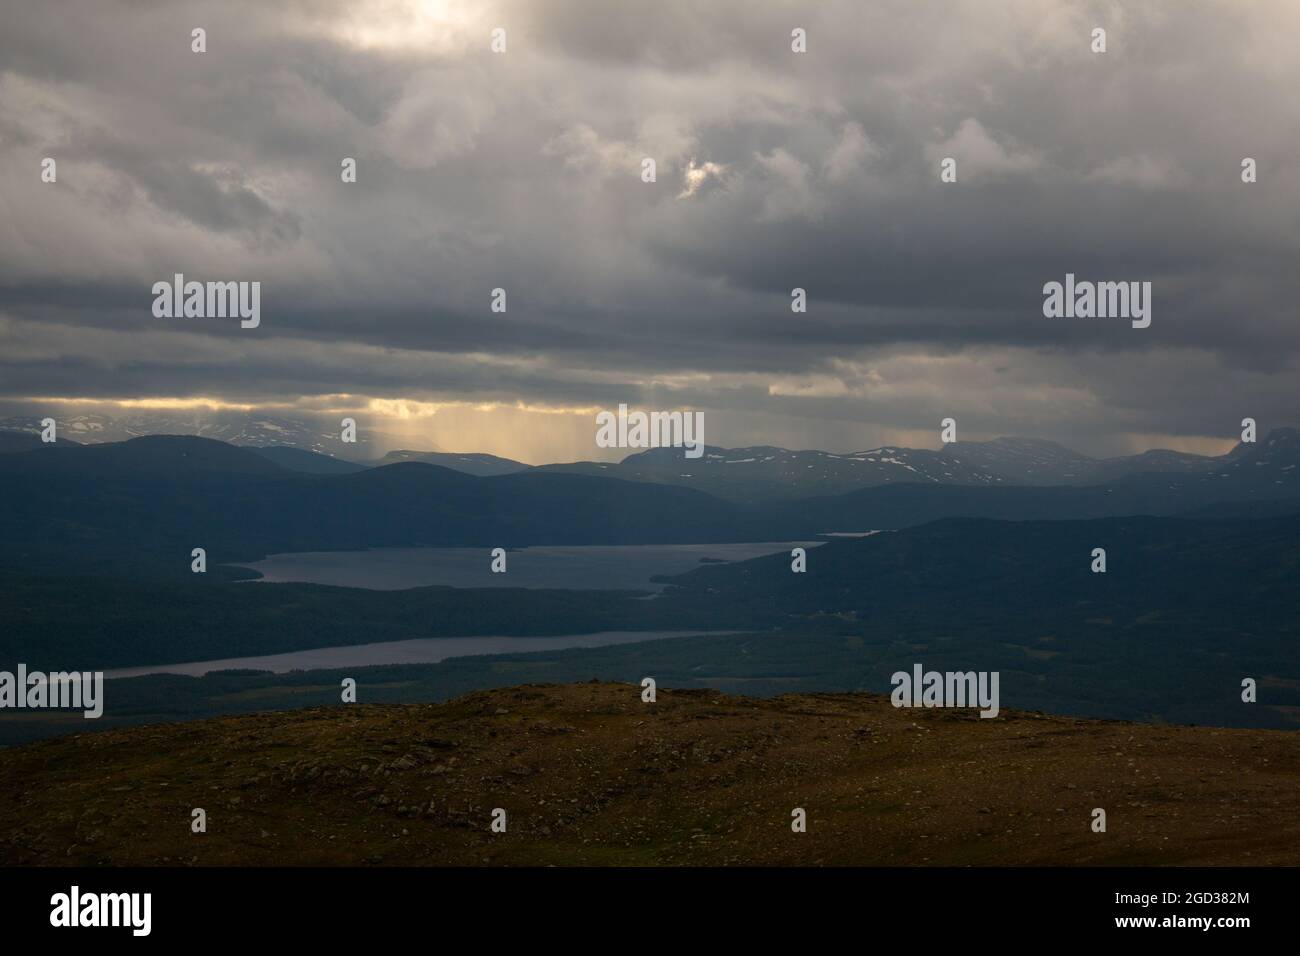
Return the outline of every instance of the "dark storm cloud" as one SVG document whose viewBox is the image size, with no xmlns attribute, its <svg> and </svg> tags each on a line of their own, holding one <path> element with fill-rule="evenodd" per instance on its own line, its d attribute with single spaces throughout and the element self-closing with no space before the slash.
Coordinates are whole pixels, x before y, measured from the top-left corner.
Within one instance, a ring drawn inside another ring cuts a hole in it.
<svg viewBox="0 0 1300 956">
<path fill-rule="evenodd" d="M 83 3 L 35 5 L 2 0 L 6 29 L 0 36 L 0 323 L 0 396 L 231 395 L 267 400 L 331 393 L 588 405 L 643 398 L 806 422 L 810 436 L 846 420 L 900 430 L 936 428 L 935 415 L 961 408 L 978 430 L 1060 436 L 1116 431 L 1208 435 L 1249 411 L 1278 422 L 1300 420 L 1295 384 L 1299 179 L 1291 175 L 1300 111 L 1292 96 L 1300 61 L 1284 37 L 1300 23 L 1291 4 L 980 2 L 594 4 L 575 0 L 508 3 Z M 1066 274 L 1153 282 L 1153 324 L 1043 318 L 1041 286 Z M 263 326 L 152 317 L 150 286 L 179 272 L 197 279 L 261 281 Z M 59 183 L 39 183 L 41 157 L 58 158 Z M 1092 27 L 1108 28 L 1109 53 L 1088 52 Z M 1259 160 L 1260 182 L 1240 183 L 1241 157 Z M 508 29 L 509 53 L 490 54 L 488 32 Z M 955 156 L 959 183 L 939 183 L 938 162 Z M 809 313 L 789 312 L 793 286 L 808 289 Z M 508 291 L 508 314 L 487 311 L 492 288 Z M 793 27 L 808 29 L 809 53 L 789 52 Z M 339 182 L 342 157 L 358 159 L 358 183 Z M 208 53 L 189 52 L 192 27 L 208 30 Z M 657 184 L 639 181 L 642 157 L 659 161 Z"/>
</svg>

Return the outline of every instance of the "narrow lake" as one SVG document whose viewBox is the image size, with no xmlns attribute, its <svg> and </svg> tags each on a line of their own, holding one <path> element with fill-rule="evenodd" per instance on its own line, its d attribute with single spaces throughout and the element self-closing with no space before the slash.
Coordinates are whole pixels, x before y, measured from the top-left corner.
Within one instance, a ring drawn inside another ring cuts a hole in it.
<svg viewBox="0 0 1300 956">
<path fill-rule="evenodd" d="M 263 582 L 296 582 L 384 590 L 395 590 L 434 585 L 468 588 L 507 587 L 607 590 L 616 589 L 661 590 L 663 585 L 651 582 L 652 576 L 684 573 L 709 561 L 740 561 L 801 546 L 810 549 L 826 542 L 822 541 L 685 545 L 575 546 L 539 546 L 507 552 L 507 573 L 492 573 L 489 548 L 392 548 L 357 551 L 291 553 L 273 555 L 255 563 L 239 565 L 261 572 Z"/>
<path fill-rule="evenodd" d="M 610 632 L 543 637 L 490 636 L 431 638 L 313 649 L 270 655 L 128 668 L 104 672 L 106 680 L 162 673 L 200 676 L 211 671 L 233 669 L 253 669 L 283 673 L 295 670 L 325 669 L 411 663 L 434 663 L 453 657 L 608 646 L 669 638 L 724 634 L 736 632 L 661 631 Z"/>
</svg>

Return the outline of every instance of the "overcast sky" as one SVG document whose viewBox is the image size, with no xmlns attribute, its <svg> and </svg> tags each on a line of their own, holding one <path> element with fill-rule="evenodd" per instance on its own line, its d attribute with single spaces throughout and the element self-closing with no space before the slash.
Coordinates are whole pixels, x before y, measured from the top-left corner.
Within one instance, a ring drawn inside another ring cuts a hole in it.
<svg viewBox="0 0 1300 956">
<path fill-rule="evenodd" d="M 1300 3 L 867 0 L 720 0 L 461 2 L 37 2 L 0 1 L 0 400 L 51 410 L 213 402 L 275 412 L 354 412 L 365 426 L 532 461 L 621 456 L 594 447 L 595 412 L 617 406 L 704 411 L 707 443 L 857 450 L 888 442 L 938 447 L 940 419 L 957 418 L 959 439 L 1036 435 L 1099 454 L 1162 446 L 1207 452 L 1229 448 L 1247 415 L 1268 428 L 1300 424 L 1298 303 L 1300 298 Z M 1042 286 L 1070 272 L 1082 279 L 1151 281 L 1151 327 L 1117 319 L 1044 318 Z M 151 286 L 181 271 L 188 279 L 262 282 L 261 326 L 214 318 L 154 318 Z M 808 313 L 791 313 L 790 290 L 807 289 Z M 942 158 L 957 159 L 957 183 L 939 182 Z M 507 289 L 508 312 L 488 310 L 494 287 Z M 1242 158 L 1258 161 L 1258 183 L 1241 182 Z M 357 183 L 341 182 L 342 158 L 357 159 Z M 1107 29 L 1107 53 L 1091 52 L 1093 27 Z M 42 158 L 57 160 L 57 183 L 41 182 Z M 657 183 L 641 182 L 642 158 L 657 160 Z M 793 28 L 806 29 L 808 53 L 791 52 Z M 191 52 L 193 28 L 206 29 L 207 53 Z M 489 49 L 494 27 L 506 29 L 506 53 Z"/>
</svg>

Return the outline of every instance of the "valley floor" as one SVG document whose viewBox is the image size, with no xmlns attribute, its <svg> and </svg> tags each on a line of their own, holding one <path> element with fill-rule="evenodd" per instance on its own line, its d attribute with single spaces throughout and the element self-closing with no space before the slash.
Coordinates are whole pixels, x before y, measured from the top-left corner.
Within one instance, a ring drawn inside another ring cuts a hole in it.
<svg viewBox="0 0 1300 956">
<path fill-rule="evenodd" d="M 0 751 L 0 864 L 147 865 L 1255 865 L 1300 864 L 1300 752 L 1293 732 L 1168 726 L 1087 720 L 1012 711 L 984 721 L 972 711 L 895 709 L 880 695 L 793 695 L 767 699 L 732 697 L 710 690 L 660 690 L 657 704 L 642 704 L 637 685 L 596 683 L 526 686 L 478 692 L 441 704 L 361 704 L 113 730 L 43 741 Z M 191 833 L 193 809 L 206 811 L 207 833 Z M 806 810 L 807 833 L 791 832 L 793 809 Z M 506 810 L 506 833 L 489 830 L 495 808 Z M 1106 810 L 1107 832 L 1092 832 L 1093 809 Z"/>
</svg>

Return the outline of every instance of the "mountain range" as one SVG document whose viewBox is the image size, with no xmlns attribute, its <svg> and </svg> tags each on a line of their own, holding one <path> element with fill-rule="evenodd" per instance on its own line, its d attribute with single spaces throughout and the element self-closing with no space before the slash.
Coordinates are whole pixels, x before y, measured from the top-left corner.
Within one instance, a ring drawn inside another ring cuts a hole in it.
<svg viewBox="0 0 1300 956">
<path fill-rule="evenodd" d="M 1257 444 L 1240 444 L 1224 456 L 1207 456 L 1157 449 L 1137 455 L 1099 459 L 1080 454 L 1052 441 L 1028 438 L 1000 438 L 988 442 L 955 442 L 938 451 L 889 446 L 844 455 L 815 450 L 793 451 L 768 445 L 735 449 L 706 447 L 700 459 L 686 460 L 679 448 L 657 448 L 631 455 L 616 463 L 583 462 L 542 466 L 548 470 L 684 485 L 736 501 L 747 502 L 834 494 L 891 484 L 960 485 L 974 487 L 1030 487 L 1099 485 L 1137 475 L 1164 474 L 1188 476 L 1230 474 L 1245 460 L 1258 461 Z M 1298 437 L 1295 429 L 1277 429 L 1258 446 L 1294 448 Z"/>
<path fill-rule="evenodd" d="M 408 546 L 519 547 L 531 545 L 650 544 L 804 540 L 823 534 L 903 528 L 951 517 L 1033 520 L 1087 519 L 1123 515 L 1172 515 L 1201 509 L 1264 508 L 1277 515 L 1300 510 L 1300 435 L 1288 428 L 1214 460 L 1204 469 L 1137 473 L 1096 485 L 1024 485 L 928 480 L 867 485 L 844 493 L 745 501 L 674 483 L 624 479 L 617 467 L 595 475 L 537 467 L 507 474 L 473 475 L 422 460 L 365 468 L 299 449 L 250 449 L 200 437 L 150 436 L 119 443 L 75 445 L 66 442 L 0 455 L 0 564 L 38 568 L 187 570 L 190 549 L 204 546 L 212 564 L 256 560 L 270 553 Z"/>
<path fill-rule="evenodd" d="M 376 447 L 381 444 L 390 446 L 397 440 L 383 433 L 360 428 L 355 444 L 341 442 L 341 429 L 306 420 L 222 410 L 215 412 L 169 413 L 143 413 L 113 416 L 91 413 L 52 415 L 57 423 L 59 439 L 84 444 L 116 443 L 153 435 L 183 435 L 207 438 L 249 448 L 284 446 L 325 456 L 336 456 L 348 459 L 369 460 L 376 456 Z M 0 417 L 0 432 L 40 432 L 40 415 Z"/>
<path fill-rule="evenodd" d="M 836 495 L 884 485 L 917 484 L 995 487 L 1098 486 L 1136 476 L 1154 474 L 1219 479 L 1241 475 L 1242 468 L 1268 467 L 1271 454 L 1287 458 L 1277 466 L 1292 465 L 1299 437 L 1295 428 L 1277 428 L 1258 443 L 1240 443 L 1224 456 L 1208 456 L 1158 449 L 1131 456 L 1093 458 L 1046 439 L 1006 437 L 984 442 L 956 442 L 937 450 L 888 446 L 846 454 L 765 446 L 731 449 L 707 445 L 701 458 L 687 460 L 679 448 L 658 448 L 630 454 L 618 462 L 585 461 L 534 466 L 491 454 L 398 448 L 379 456 L 374 449 L 401 445 L 395 437 L 359 428 L 357 445 L 343 444 L 336 433 L 306 421 L 233 412 L 171 416 L 149 413 L 132 416 L 75 415 L 59 421 L 61 438 L 79 443 L 119 442 L 147 435 L 194 435 L 252 449 L 290 471 L 317 474 L 342 474 L 404 462 L 422 462 L 481 477 L 513 474 L 532 470 L 684 486 L 742 504 Z M 0 419 L 0 453 L 31 448 L 31 440 L 19 435 L 40 430 L 35 417 Z M 1289 475 L 1276 478 L 1289 485 Z"/>
</svg>

